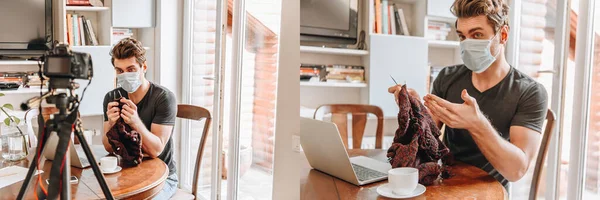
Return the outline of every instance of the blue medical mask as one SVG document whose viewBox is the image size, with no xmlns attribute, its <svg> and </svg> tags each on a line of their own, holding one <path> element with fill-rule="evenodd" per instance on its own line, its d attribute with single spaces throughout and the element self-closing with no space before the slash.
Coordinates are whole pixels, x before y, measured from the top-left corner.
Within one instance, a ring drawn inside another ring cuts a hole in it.
<svg viewBox="0 0 600 200">
<path fill-rule="evenodd" d="M 490 47 L 494 38 L 498 35 L 496 34 L 493 38 L 489 40 L 471 39 L 466 39 L 460 42 L 461 57 L 466 67 L 476 73 L 481 73 L 490 67 L 492 63 L 496 61 L 496 57 L 500 51 L 498 51 L 494 57 L 491 53 Z"/>
<path fill-rule="evenodd" d="M 122 88 L 129 93 L 133 93 L 134 92 L 141 86 L 141 82 L 139 77 L 140 73 L 138 72 L 124 72 L 126 73 L 117 74 L 117 86 Z"/>
</svg>

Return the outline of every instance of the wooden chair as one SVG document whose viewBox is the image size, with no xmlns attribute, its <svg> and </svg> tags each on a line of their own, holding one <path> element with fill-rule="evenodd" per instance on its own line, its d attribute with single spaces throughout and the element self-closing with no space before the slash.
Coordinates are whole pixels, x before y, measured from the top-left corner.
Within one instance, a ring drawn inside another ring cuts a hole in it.
<svg viewBox="0 0 600 200">
<path fill-rule="evenodd" d="M 198 181 L 198 177 L 200 173 L 202 157 L 205 144 L 208 133 L 212 119 L 210 112 L 206 109 L 198 106 L 179 104 L 178 106 L 177 117 L 179 118 L 199 121 L 206 118 L 197 154 L 193 177 L 192 192 L 191 194 L 184 190 L 178 189 L 175 195 L 170 199 L 196 199 L 197 193 Z"/>
<path fill-rule="evenodd" d="M 529 195 L 529 199 L 532 200 L 536 199 L 536 197 L 541 176 L 540 176 L 544 165 L 547 152 L 549 144 L 552 134 L 556 117 L 554 113 L 551 109 L 548 109 L 546 119 L 546 124 L 540 147 L 538 153 L 534 170 L 530 191 Z"/>
<path fill-rule="evenodd" d="M 348 137 L 347 128 L 348 114 L 352 114 L 352 135 L 353 149 L 361 149 L 362 141 L 367 120 L 367 114 L 371 113 L 377 116 L 376 142 L 374 147 L 377 149 L 381 149 L 383 140 L 383 112 L 379 107 L 371 105 L 335 104 L 331 104 L 327 105 L 322 105 L 317 108 L 312 119 L 315 119 L 318 112 L 322 110 L 323 114 L 332 114 L 332 122 L 336 124 L 342 138 L 345 147 L 348 148 Z"/>
</svg>

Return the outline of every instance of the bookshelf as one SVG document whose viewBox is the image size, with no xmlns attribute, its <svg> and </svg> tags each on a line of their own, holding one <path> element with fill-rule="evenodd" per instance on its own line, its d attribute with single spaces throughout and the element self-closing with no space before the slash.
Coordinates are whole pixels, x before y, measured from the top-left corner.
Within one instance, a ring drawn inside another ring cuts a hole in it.
<svg viewBox="0 0 600 200">
<path fill-rule="evenodd" d="M 40 92 L 40 87 L 33 87 L 31 88 L 19 88 L 16 90 L 0 90 L 0 93 L 7 94 L 39 94 Z M 47 88 L 42 88 L 42 91 L 45 92 L 47 91 Z"/>
<path fill-rule="evenodd" d="M 110 8 L 105 6 L 103 7 L 99 7 L 81 6 L 67 6 L 64 8 L 68 11 L 79 11 L 96 12 L 109 11 L 110 9 Z"/>
<path fill-rule="evenodd" d="M 366 50 L 349 49 L 339 48 L 330 48 L 324 47 L 304 46 L 300 46 L 300 52 L 307 53 L 315 53 L 326 54 L 339 55 L 358 56 L 362 56 L 367 55 L 370 53 Z"/>
<path fill-rule="evenodd" d="M 443 48 L 456 49 L 460 47 L 460 43 L 457 41 L 451 41 L 433 40 L 429 40 L 428 43 L 430 47 L 439 48 Z"/>
<path fill-rule="evenodd" d="M 301 86 L 310 87 L 334 87 L 353 88 L 366 88 L 368 84 L 364 83 L 355 83 L 335 82 L 307 82 L 301 81 L 300 84 Z"/>
</svg>

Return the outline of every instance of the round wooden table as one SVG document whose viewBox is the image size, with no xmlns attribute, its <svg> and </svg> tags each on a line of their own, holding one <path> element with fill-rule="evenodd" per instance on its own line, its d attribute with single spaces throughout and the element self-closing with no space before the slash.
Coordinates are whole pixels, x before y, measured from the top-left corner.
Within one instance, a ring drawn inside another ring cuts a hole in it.
<svg viewBox="0 0 600 200">
<path fill-rule="evenodd" d="M 109 188 L 116 199 L 148 199 L 156 195 L 161 190 L 168 175 L 168 167 L 162 160 L 155 158 L 153 159 L 144 159 L 140 165 L 133 167 L 123 168 L 122 171 L 112 174 L 105 174 L 104 176 Z M 71 184 L 71 197 L 74 199 L 105 199 L 105 197 L 91 167 L 83 169 L 71 167 L 71 175 L 76 176 L 80 181 L 76 184 Z M 0 199 L 16 199 L 23 181 L 19 182 L 0 189 Z M 51 161 L 42 161 L 43 167 L 41 167 L 44 173 L 40 174 L 42 179 L 42 184 L 47 190 L 48 186 L 45 180 L 49 178 L 49 174 L 51 166 Z M 92 150 L 97 162 L 103 157 L 108 154 L 102 145 L 93 145 Z M 0 168 L 16 165 L 27 168 L 29 164 L 28 160 L 23 160 L 19 162 L 11 162 L 5 161 L 0 158 Z M 34 189 L 34 184 L 37 179 L 35 175 L 31 182 L 25 199 L 36 199 L 33 195 Z"/>
<path fill-rule="evenodd" d="M 426 187 L 426 191 L 423 195 L 413 198 L 414 199 L 483 199 L 489 200 L 494 199 L 509 199 L 506 191 L 502 185 L 486 172 L 476 167 L 460 163 L 452 167 L 452 172 L 456 175 L 450 178 Z M 301 199 L 311 200 L 346 199 L 390 199 L 379 195 L 376 190 L 378 186 L 387 183 L 387 180 L 362 186 L 357 186 L 319 171 L 311 168 L 305 158 L 301 172 Z M 387 162 L 386 150 L 376 149 L 348 149 L 348 153 L 351 157 L 358 156 L 365 156 Z"/>
</svg>

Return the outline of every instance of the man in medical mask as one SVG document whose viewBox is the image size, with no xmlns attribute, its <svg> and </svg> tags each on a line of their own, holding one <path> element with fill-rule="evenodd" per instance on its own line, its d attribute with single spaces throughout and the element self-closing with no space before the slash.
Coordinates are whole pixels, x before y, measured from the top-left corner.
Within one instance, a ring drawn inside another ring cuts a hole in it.
<svg viewBox="0 0 600 200">
<path fill-rule="evenodd" d="M 173 156 L 173 144 L 171 136 L 176 117 L 177 108 L 177 104 L 175 96 L 171 91 L 161 86 L 148 81 L 145 77 L 147 67 L 145 53 L 142 43 L 132 38 L 124 38 L 112 48 L 111 55 L 111 60 L 116 74 L 117 88 L 105 95 L 104 104 L 104 126 L 103 145 L 108 152 L 114 151 L 108 141 L 107 132 L 121 119 L 140 134 L 142 142 L 142 152 L 152 158 L 159 158 L 167 164 L 169 169 L 169 175 L 163 187 L 163 189 L 156 197 L 156 199 L 169 199 L 176 191 L 178 182 L 175 162 Z M 123 107 L 120 109 L 118 99 L 124 97 L 119 100 Z"/>
<path fill-rule="evenodd" d="M 451 9 L 457 19 L 455 24 L 460 41 L 461 54 L 464 65 L 451 66 L 443 69 L 433 83 L 432 92 L 424 97 L 424 103 L 440 128 L 445 123 L 446 127 L 443 140 L 457 160 L 479 167 L 491 174 L 506 187 L 511 182 L 521 179 L 530 167 L 530 163 L 538 150 L 541 138 L 542 125 L 546 115 L 548 102 L 546 91 L 543 86 L 528 76 L 509 65 L 504 57 L 509 33 L 508 13 L 509 9 L 505 0 L 456 0 Z M 396 96 L 402 87 L 392 86 L 387 90 Z M 409 90 L 411 95 L 418 97 L 414 90 Z"/>
</svg>

